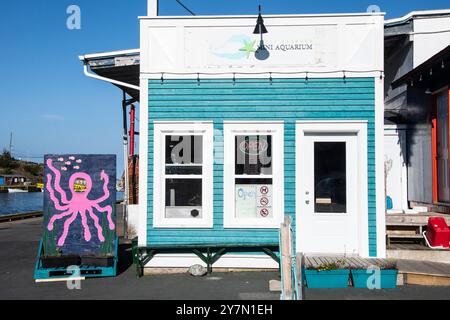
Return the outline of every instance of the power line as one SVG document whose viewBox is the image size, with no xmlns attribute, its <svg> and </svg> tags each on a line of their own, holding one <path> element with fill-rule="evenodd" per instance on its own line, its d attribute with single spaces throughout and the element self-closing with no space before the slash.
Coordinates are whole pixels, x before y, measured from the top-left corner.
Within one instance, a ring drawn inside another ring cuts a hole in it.
<svg viewBox="0 0 450 320">
<path fill-rule="evenodd" d="M 196 14 L 192 11 L 179 0 L 176 0 L 176 2 L 180 5 L 187 11 L 192 15 L 195 16 Z"/>
</svg>

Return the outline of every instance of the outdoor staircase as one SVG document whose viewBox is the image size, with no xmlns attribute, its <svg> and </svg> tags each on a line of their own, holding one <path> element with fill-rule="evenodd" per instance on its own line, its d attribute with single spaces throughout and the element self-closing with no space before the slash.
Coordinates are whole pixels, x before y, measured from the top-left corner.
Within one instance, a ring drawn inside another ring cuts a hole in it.
<svg viewBox="0 0 450 320">
<path fill-rule="evenodd" d="M 450 223 L 450 215 L 435 213 L 421 213 L 419 214 L 386 214 L 387 257 L 394 259 L 408 260 L 425 261 L 441 263 L 450 263 L 450 249 L 432 249 L 426 246 L 422 233 L 426 228 L 429 217 L 444 217 L 449 225 Z"/>
</svg>

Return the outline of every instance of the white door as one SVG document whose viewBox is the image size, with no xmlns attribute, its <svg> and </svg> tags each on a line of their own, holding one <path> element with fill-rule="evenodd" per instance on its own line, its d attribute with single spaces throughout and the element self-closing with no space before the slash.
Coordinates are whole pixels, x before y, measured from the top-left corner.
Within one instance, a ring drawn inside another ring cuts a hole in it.
<svg viewBox="0 0 450 320">
<path fill-rule="evenodd" d="M 388 213 L 400 213 L 408 210 L 407 193 L 407 174 L 405 150 L 406 150 L 406 129 L 396 125 L 384 125 L 384 160 L 386 180 L 386 194 L 388 198 L 386 202 L 386 208 Z"/>
<path fill-rule="evenodd" d="M 305 132 L 300 138 L 302 140 L 297 151 L 299 175 L 297 181 L 297 194 L 298 208 L 296 225 L 300 242 L 298 247 L 302 252 L 309 253 L 358 254 L 358 219 L 357 215 L 358 199 L 358 137 L 356 132 L 323 132 Z"/>
</svg>

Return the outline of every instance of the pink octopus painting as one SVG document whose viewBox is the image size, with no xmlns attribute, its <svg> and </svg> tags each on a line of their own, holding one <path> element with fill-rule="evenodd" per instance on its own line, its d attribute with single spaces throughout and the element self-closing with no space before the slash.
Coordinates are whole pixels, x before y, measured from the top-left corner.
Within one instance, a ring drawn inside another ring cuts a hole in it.
<svg viewBox="0 0 450 320">
<path fill-rule="evenodd" d="M 48 158 L 46 162 L 47 166 L 54 174 L 54 189 L 52 185 L 52 175 L 47 173 L 46 189 L 55 208 L 59 213 L 51 216 L 46 227 L 49 231 L 53 231 L 55 223 L 64 220 L 62 233 L 57 242 L 58 247 L 63 247 L 69 233 L 71 224 L 78 218 L 81 218 L 84 234 L 84 240 L 88 242 L 91 240 L 92 236 L 89 225 L 89 221 L 92 220 L 100 243 L 105 241 L 102 227 L 99 221 L 99 218 L 94 211 L 95 208 L 97 212 L 106 214 L 110 230 L 115 230 L 115 225 L 112 219 L 112 207 L 109 205 L 102 207 L 101 203 L 105 201 L 109 198 L 110 194 L 108 189 L 109 177 L 103 169 L 99 176 L 103 182 L 103 196 L 92 201 L 88 197 L 92 187 L 92 181 L 91 176 L 84 172 L 76 172 L 71 175 L 69 179 L 69 189 L 71 192 L 71 198 L 69 199 L 60 184 L 61 178 L 61 172 L 54 167 L 52 159 Z M 84 181 L 85 185 L 83 191 L 75 190 L 76 181 Z M 76 160 L 74 168 L 79 169 L 79 164 L 82 160 Z M 55 192 L 59 192 L 60 200 L 56 197 Z M 64 166 L 60 169 L 66 171 L 68 167 Z M 64 163 L 66 166 L 70 161 Z"/>
</svg>

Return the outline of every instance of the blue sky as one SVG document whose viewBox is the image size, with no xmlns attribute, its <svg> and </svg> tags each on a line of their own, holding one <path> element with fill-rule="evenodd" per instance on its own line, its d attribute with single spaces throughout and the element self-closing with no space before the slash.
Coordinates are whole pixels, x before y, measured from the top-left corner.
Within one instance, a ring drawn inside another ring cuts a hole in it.
<svg viewBox="0 0 450 320">
<path fill-rule="evenodd" d="M 113 86 L 84 76 L 78 55 L 88 53 L 135 48 L 139 45 L 139 26 L 137 17 L 146 14 L 147 0 L 17 0 L 2 2 L 0 6 L 0 62 L 2 78 L 0 88 L 0 149 L 9 148 L 9 133 L 13 131 L 13 155 L 40 162 L 44 153 L 114 153 L 118 155 L 118 168 L 122 171 L 121 91 Z M 258 3 L 262 5 L 264 14 L 294 13 L 362 12 L 371 4 L 376 4 L 387 14 L 387 18 L 399 17 L 413 10 L 438 9 L 449 7 L 448 0 L 369 1 L 351 0 L 342 1 L 328 0 L 305 1 L 295 0 L 230 0 L 224 1 L 184 0 L 185 5 L 198 14 L 255 14 Z M 81 30 L 70 30 L 66 29 L 67 7 L 76 3 L 81 9 Z M 173 0 L 160 0 L 160 15 L 184 15 L 188 14 Z"/>
</svg>

